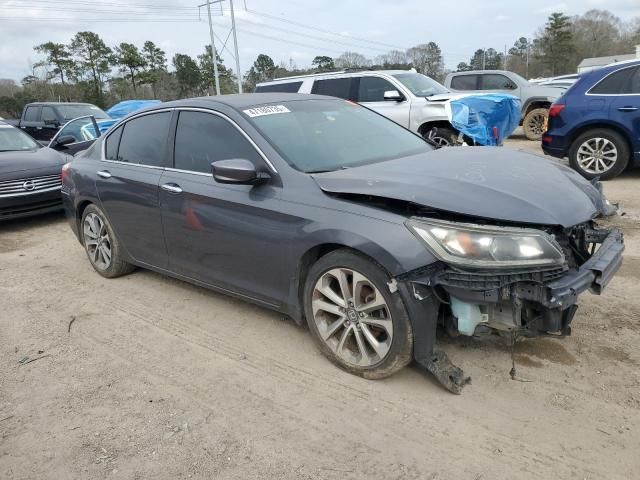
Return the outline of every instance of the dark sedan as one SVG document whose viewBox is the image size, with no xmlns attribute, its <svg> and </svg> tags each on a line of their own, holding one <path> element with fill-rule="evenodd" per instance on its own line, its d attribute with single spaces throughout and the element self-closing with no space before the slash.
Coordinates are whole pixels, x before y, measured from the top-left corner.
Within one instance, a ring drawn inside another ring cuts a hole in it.
<svg viewBox="0 0 640 480">
<path fill-rule="evenodd" d="M 305 320 L 322 353 L 347 371 L 369 378 L 385 378 L 414 359 L 453 392 L 459 392 L 467 379 L 434 345 L 438 322 L 452 332 L 473 336 L 490 334 L 515 335 L 569 334 L 578 294 L 588 289 L 599 294 L 620 266 L 624 247 L 621 231 L 599 227 L 594 219 L 614 211 L 595 182 L 591 184 L 566 167 L 539 157 L 498 148 L 455 148 L 434 150 L 420 137 L 372 111 L 347 101 L 312 95 L 284 94 L 249 94 L 175 101 L 136 113 L 121 121 L 63 169 L 63 196 L 70 223 L 96 272 L 106 277 L 118 277 L 140 266 L 282 311 L 301 323 Z"/>
<path fill-rule="evenodd" d="M 62 166 L 70 157 L 47 147 L 43 147 L 31 137 L 13 126 L 0 121 L 0 221 L 29 216 L 53 211 L 62 210 L 61 185 L 61 174 Z"/>
</svg>

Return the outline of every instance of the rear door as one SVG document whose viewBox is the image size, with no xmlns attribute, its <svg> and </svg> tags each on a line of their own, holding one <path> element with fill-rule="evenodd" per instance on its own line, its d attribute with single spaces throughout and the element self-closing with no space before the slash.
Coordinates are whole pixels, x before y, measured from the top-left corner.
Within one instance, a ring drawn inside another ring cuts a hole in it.
<svg viewBox="0 0 640 480">
<path fill-rule="evenodd" d="M 210 111 L 188 110 L 179 111 L 174 144 L 175 165 L 173 169 L 167 169 L 162 176 L 160 194 L 162 217 L 171 270 L 175 273 L 251 297 L 272 305 L 277 305 L 288 288 L 286 275 L 279 275 L 273 265 L 282 265 L 283 249 L 279 239 L 287 218 L 279 212 L 280 187 L 276 178 L 263 185 L 233 185 L 217 183 L 211 173 L 211 163 L 218 160 L 242 158 L 253 162 L 258 169 L 275 174 L 266 164 L 254 145 L 235 124 L 225 117 Z"/>
<path fill-rule="evenodd" d="M 339 78 L 315 79 L 310 93 L 321 95 L 325 95 L 356 101 L 357 95 L 357 85 L 353 77 L 343 77 Z"/>
<path fill-rule="evenodd" d="M 105 140 L 104 149 L 104 157 L 99 164 L 96 180 L 96 185 L 101 204 L 119 239 L 127 251 L 137 262 L 165 269 L 169 264 L 163 234 L 159 204 L 159 180 L 169 159 L 168 138 L 172 110 L 165 110 L 142 114 L 133 118 L 109 133 Z"/>
<path fill-rule="evenodd" d="M 611 97 L 612 99 L 609 112 L 609 118 L 626 129 L 633 140 L 634 150 L 638 152 L 640 144 L 640 67 L 634 67 L 622 71 L 626 78 L 619 89 L 618 94 Z"/>
<path fill-rule="evenodd" d="M 41 120 L 42 107 L 37 105 L 29 105 L 31 106 L 26 106 L 20 124 L 20 128 L 37 140 L 47 140 L 45 133 L 42 132 L 44 124 Z"/>
<path fill-rule="evenodd" d="M 384 100 L 384 93 L 387 91 L 396 91 L 402 95 L 400 88 L 384 78 L 378 76 L 368 75 L 354 79 L 357 83 L 357 94 L 356 101 L 364 106 L 369 108 L 385 116 L 406 128 L 409 127 L 410 107 L 410 103 L 405 97 L 402 101 L 392 100 Z"/>
</svg>

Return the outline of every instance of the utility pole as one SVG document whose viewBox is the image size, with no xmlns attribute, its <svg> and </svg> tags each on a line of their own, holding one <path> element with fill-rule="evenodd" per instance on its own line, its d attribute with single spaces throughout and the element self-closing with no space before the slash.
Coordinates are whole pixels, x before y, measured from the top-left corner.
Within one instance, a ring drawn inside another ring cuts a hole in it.
<svg viewBox="0 0 640 480">
<path fill-rule="evenodd" d="M 505 43 L 504 50 L 504 62 L 503 69 L 506 70 L 507 70 L 507 46 Z"/>
<path fill-rule="evenodd" d="M 214 72 L 214 78 L 216 94 L 218 96 L 220 95 L 219 76 L 217 64 L 217 52 L 215 47 L 213 27 L 212 24 L 211 9 L 210 7 L 211 1 L 207 0 L 206 4 L 207 8 L 209 24 L 210 38 L 212 54 L 212 60 Z M 218 0 L 213 3 L 218 3 L 223 0 Z"/>
<path fill-rule="evenodd" d="M 483 55 L 482 70 L 485 70 L 486 64 L 486 49 L 483 48 Z"/>
<path fill-rule="evenodd" d="M 527 38 L 526 49 L 526 79 L 529 80 L 529 41 Z"/>
<path fill-rule="evenodd" d="M 237 38 L 235 20 L 234 9 L 233 4 L 233 0 L 229 0 L 230 6 L 230 10 L 232 26 L 234 42 L 235 54 L 236 66 L 238 85 L 238 93 L 242 94 L 242 80 L 240 68 L 240 62 L 239 58 Z"/>
</svg>

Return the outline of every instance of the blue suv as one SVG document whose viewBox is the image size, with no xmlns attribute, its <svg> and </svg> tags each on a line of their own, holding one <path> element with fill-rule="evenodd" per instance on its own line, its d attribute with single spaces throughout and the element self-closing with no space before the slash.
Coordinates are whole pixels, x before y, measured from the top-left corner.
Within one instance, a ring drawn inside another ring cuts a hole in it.
<svg viewBox="0 0 640 480">
<path fill-rule="evenodd" d="M 596 178 L 609 179 L 618 175 L 629 165 L 640 165 L 640 59 L 608 66 L 582 74 L 578 81 L 550 107 L 547 131 L 542 137 L 542 148 L 545 153 L 560 158 L 568 157 L 572 168 L 588 179 Z"/>
</svg>

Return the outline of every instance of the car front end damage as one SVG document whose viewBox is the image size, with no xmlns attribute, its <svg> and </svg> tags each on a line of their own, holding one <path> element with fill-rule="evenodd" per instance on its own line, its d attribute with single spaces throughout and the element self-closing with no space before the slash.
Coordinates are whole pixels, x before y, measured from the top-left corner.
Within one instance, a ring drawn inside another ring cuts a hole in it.
<svg viewBox="0 0 640 480">
<path fill-rule="evenodd" d="M 477 225 L 412 218 L 406 223 L 412 232 L 421 238 L 440 261 L 395 277 L 394 288 L 398 288 L 408 306 L 414 330 L 414 357 L 417 363 L 428 370 L 451 392 L 458 394 L 469 380 L 459 368 L 451 364 L 444 352 L 437 350 L 435 343 L 436 328 L 439 324 L 452 334 L 480 337 L 497 333 L 513 342 L 518 336 L 531 337 L 544 335 L 565 336 L 571 334 L 571 323 L 576 312 L 578 295 L 587 290 L 599 295 L 620 267 L 624 248 L 623 234 L 620 230 L 599 228 L 592 220 L 569 228 L 534 227 L 528 228 Z"/>
</svg>

